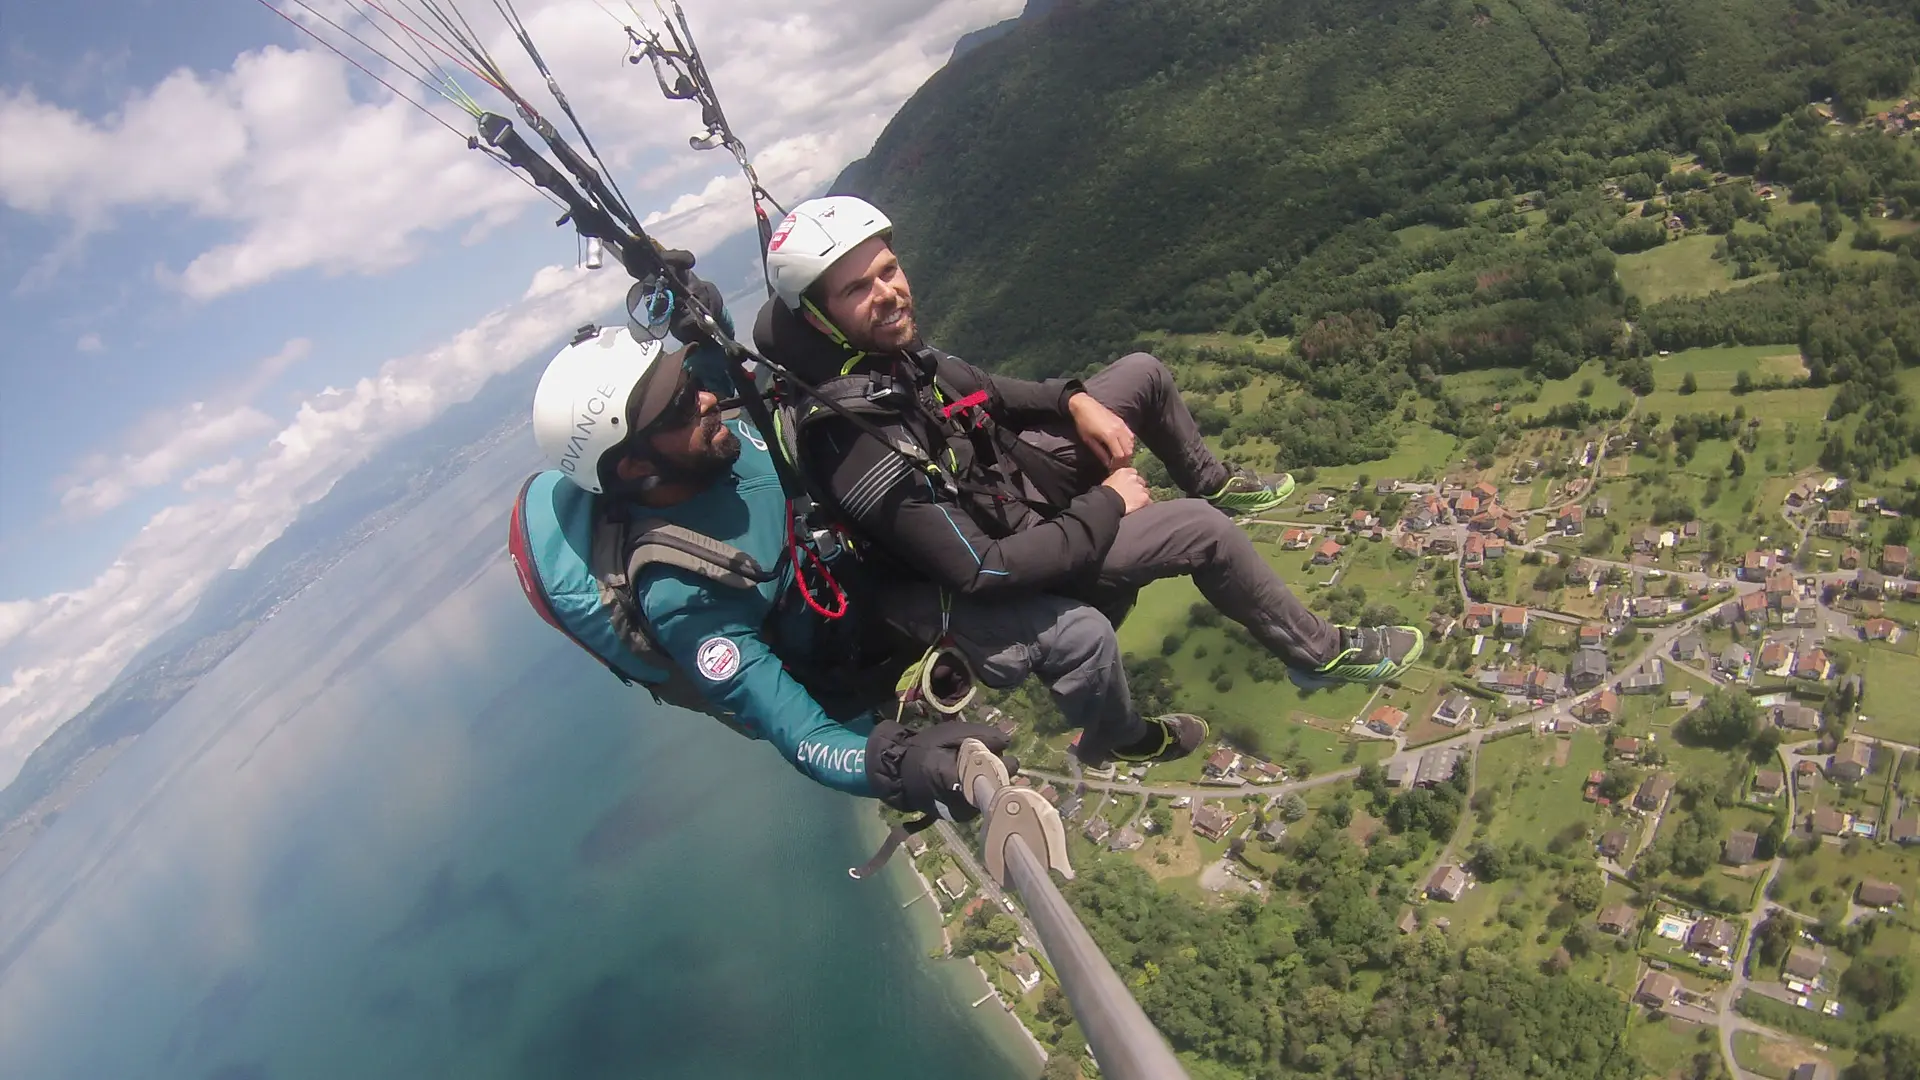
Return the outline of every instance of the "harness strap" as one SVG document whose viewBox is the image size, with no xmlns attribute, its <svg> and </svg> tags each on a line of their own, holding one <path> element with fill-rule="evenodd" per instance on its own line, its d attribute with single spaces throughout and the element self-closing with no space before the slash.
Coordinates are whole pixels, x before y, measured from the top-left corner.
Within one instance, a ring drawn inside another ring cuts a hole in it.
<svg viewBox="0 0 1920 1080">
<path fill-rule="evenodd" d="M 962 478 L 908 438 L 891 438 L 862 414 L 876 416 L 887 422 L 899 422 L 911 437 L 913 428 L 895 409 L 877 406 L 868 396 L 869 376 L 862 374 L 846 374 L 823 382 L 807 394 L 815 402 L 795 415 L 794 444 L 799 445 L 803 428 L 829 414 L 852 421 L 861 432 L 875 437 L 886 450 L 907 462 L 950 498 L 966 493 L 1001 503 L 1017 503 L 1050 518 L 1062 509 L 1050 502 L 1030 499 L 1008 491 Z M 953 418 L 953 413 L 985 405 L 989 397 L 982 389 L 943 406 L 917 402 L 910 408 L 938 427 L 943 420 L 951 424 L 955 435 L 966 437 L 975 448 L 977 458 L 988 468 L 997 468 L 997 454 L 985 456 L 979 441 L 992 437 L 985 429 L 986 417 L 977 417 L 972 428 Z M 936 384 L 932 391 L 945 401 Z"/>
<path fill-rule="evenodd" d="M 694 572 L 723 585 L 743 589 L 772 580 L 775 574 L 763 568 L 744 551 L 679 526 L 665 525 L 641 533 L 641 541 L 634 549 L 629 559 L 629 581 L 647 564 L 662 564 Z"/>
</svg>

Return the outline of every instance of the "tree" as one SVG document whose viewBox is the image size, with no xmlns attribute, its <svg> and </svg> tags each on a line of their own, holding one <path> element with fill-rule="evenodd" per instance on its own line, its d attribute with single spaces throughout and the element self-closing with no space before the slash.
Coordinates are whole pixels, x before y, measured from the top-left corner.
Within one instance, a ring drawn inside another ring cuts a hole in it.
<svg viewBox="0 0 1920 1080">
<path fill-rule="evenodd" d="M 1065 1048 L 1060 1048 L 1051 1053 L 1041 1074 L 1040 1080 L 1082 1080 L 1082 1073 L 1076 1056 Z"/>
<path fill-rule="evenodd" d="M 1577 873 L 1562 886 L 1560 893 L 1564 900 L 1580 911 L 1590 912 L 1599 909 L 1605 880 L 1601 874 L 1589 871 Z"/>
<path fill-rule="evenodd" d="M 1754 931 L 1755 945 L 1761 966 L 1773 967 L 1783 963 L 1788 952 L 1797 940 L 1800 931 L 1798 921 L 1776 911 L 1757 926 Z"/>
<path fill-rule="evenodd" d="M 1842 1074 L 1843 1080 L 1913 1080 L 1920 1075 L 1920 1038 L 1904 1032 L 1890 1033 L 1875 1033 L 1863 1043 L 1855 1060 Z"/>
<path fill-rule="evenodd" d="M 1600 786 L 1600 794 L 1610 800 L 1617 801 L 1636 789 L 1639 782 L 1638 772 L 1632 766 L 1622 762 L 1617 762 L 1608 768 L 1606 775 Z"/>
<path fill-rule="evenodd" d="M 1510 857 L 1504 848 L 1483 841 L 1476 848 L 1468 864 L 1470 870 L 1483 881 L 1489 882 L 1498 880 L 1506 875 L 1510 866 Z"/>
<path fill-rule="evenodd" d="M 1595 931 L 1587 921 L 1576 921 L 1568 928 L 1563 937 L 1563 947 L 1572 958 L 1584 957 L 1592 952 L 1596 940 Z"/>
<path fill-rule="evenodd" d="M 1282 820 L 1288 823 L 1298 822 L 1307 815 L 1308 807 L 1304 799 L 1298 794 L 1290 793 L 1283 798 L 1279 805 L 1279 813 Z"/>
<path fill-rule="evenodd" d="M 1737 448 L 1732 451 L 1728 467 L 1729 476 L 1736 477 L 1743 476 L 1746 468 L 1745 458 Z"/>
<path fill-rule="evenodd" d="M 1682 718 L 1676 725 L 1676 734 L 1688 742 L 1729 750 L 1749 743 L 1759 732 L 1758 711 L 1750 696 L 1716 689 L 1710 693 L 1703 704 Z"/>
<path fill-rule="evenodd" d="M 1693 372 L 1690 371 L 1684 374 L 1679 387 L 1679 393 L 1683 395 L 1690 395 L 1696 393 L 1698 389 L 1696 377 Z"/>
<path fill-rule="evenodd" d="M 1842 995 L 1865 1010 L 1868 1020 L 1873 1021 L 1896 1008 L 1905 1000 L 1913 985 L 1913 973 L 1910 963 L 1903 955 L 1872 955 L 1856 958 L 1841 978 L 1840 991 Z"/>
</svg>

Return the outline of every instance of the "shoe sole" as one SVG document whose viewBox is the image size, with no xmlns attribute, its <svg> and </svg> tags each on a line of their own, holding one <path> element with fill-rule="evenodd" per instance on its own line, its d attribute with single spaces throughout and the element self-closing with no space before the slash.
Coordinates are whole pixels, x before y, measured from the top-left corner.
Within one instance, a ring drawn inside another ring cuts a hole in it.
<svg viewBox="0 0 1920 1080">
<path fill-rule="evenodd" d="M 1275 488 L 1271 494 L 1257 503 L 1242 505 L 1236 504 L 1232 501 L 1235 496 L 1228 496 L 1219 501 L 1208 500 L 1212 505 L 1233 516 L 1248 516 L 1268 511 L 1277 507 L 1286 501 L 1296 489 L 1296 484 L 1289 473 L 1281 485 Z"/>
<path fill-rule="evenodd" d="M 1327 686 L 1359 683 L 1364 684 L 1389 682 L 1402 676 L 1417 662 L 1424 653 L 1425 633 L 1416 627 L 1407 627 L 1414 633 L 1416 641 L 1414 646 L 1403 659 L 1396 663 L 1393 670 L 1387 673 L 1353 677 L 1344 676 L 1336 673 L 1308 672 L 1290 668 L 1290 679 L 1303 689 L 1315 689 Z"/>
</svg>

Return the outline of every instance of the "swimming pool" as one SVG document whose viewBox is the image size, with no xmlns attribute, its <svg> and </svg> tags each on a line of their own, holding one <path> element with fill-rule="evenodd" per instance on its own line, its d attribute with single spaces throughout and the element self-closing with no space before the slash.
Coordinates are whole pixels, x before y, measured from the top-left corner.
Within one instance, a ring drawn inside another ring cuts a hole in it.
<svg viewBox="0 0 1920 1080">
<path fill-rule="evenodd" d="M 1657 924 L 1656 933 L 1661 937 L 1677 941 L 1684 941 L 1692 926 L 1692 922 L 1670 915 L 1663 915 Z"/>
</svg>

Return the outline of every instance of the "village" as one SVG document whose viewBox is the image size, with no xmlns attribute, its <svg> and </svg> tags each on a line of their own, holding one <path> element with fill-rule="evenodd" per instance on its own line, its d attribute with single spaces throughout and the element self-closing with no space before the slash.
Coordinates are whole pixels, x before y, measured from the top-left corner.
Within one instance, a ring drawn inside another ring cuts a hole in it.
<svg viewBox="0 0 1920 1080">
<path fill-rule="evenodd" d="M 1777 526 L 1760 546 L 1731 550 L 1721 530 L 1694 519 L 1656 525 L 1628 519 L 1602 491 L 1603 459 L 1635 448 L 1606 434 L 1576 442 L 1565 463 L 1583 473 L 1550 484 L 1544 506 L 1509 507 L 1499 482 L 1380 480 L 1312 493 L 1248 527 L 1313 574 L 1318 598 L 1338 597 L 1349 576 L 1397 574 L 1409 595 L 1455 593 L 1457 604 L 1431 603 L 1428 677 L 1378 689 L 1321 729 L 1341 754 L 1239 743 L 1228 733 L 1194 760 L 1158 766 L 1080 767 L 1069 735 L 1020 747 L 1034 765 L 1018 779 L 1058 807 L 1073 833 L 1075 858 L 1130 858 L 1166 885 L 1195 898 L 1283 900 L 1281 868 L 1294 835 L 1331 814 L 1362 844 L 1385 836 L 1382 820 L 1355 800 L 1454 787 L 1474 807 L 1411 879 L 1395 923 L 1402 934 L 1510 935 L 1514 903 L 1538 904 L 1531 891 L 1482 876 L 1488 849 L 1576 834 L 1600 883 L 1583 921 L 1582 953 L 1542 948 L 1542 963 L 1585 966 L 1636 1004 L 1656 1043 L 1720 1042 L 1728 1062 L 1808 1058 L 1736 1076 L 1836 1077 L 1819 1025 L 1857 1023 L 1839 988 L 1852 958 L 1826 943 L 1878 920 L 1900 925 L 1888 940 L 1920 942 L 1904 919 L 1920 864 L 1920 804 L 1907 791 L 1920 743 L 1920 713 L 1904 704 L 1920 663 L 1911 651 L 1920 577 L 1908 546 L 1885 540 L 1898 515 L 1835 475 L 1798 476 L 1773 507 Z M 912 845 L 934 900 L 975 940 L 1000 917 L 1015 925 L 1004 950 L 972 954 L 1016 1015 L 1038 1009 L 1047 969 L 1011 900 L 983 886 L 945 846 Z M 1688 719 L 1721 694 L 1751 703 L 1756 753 L 1730 753 L 1685 739 Z M 1508 478 L 1530 487 L 1542 463 L 1523 459 Z M 991 708 L 978 717 L 1015 733 L 1015 721 Z"/>
</svg>

